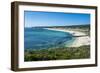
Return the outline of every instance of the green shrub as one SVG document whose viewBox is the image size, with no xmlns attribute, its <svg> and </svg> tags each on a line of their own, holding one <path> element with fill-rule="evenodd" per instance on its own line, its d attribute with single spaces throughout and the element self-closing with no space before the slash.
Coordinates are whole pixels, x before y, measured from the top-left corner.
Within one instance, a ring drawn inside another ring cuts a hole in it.
<svg viewBox="0 0 100 73">
<path fill-rule="evenodd" d="M 46 49 L 32 50 L 25 50 L 25 54 L 24 59 L 26 61 L 37 61 L 52 60 L 60 60 L 65 59 L 63 60 L 67 59 L 65 60 L 74 59 L 80 59 L 89 58 L 90 56 L 90 46 L 88 45 L 84 45 L 86 46 L 76 47 L 71 47 L 63 48 L 65 47 L 61 48 L 51 49 Z"/>
</svg>

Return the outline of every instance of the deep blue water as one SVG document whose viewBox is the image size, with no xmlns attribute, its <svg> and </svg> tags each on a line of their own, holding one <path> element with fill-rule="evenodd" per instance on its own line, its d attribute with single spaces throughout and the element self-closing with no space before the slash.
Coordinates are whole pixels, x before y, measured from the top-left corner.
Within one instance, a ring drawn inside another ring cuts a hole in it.
<svg viewBox="0 0 100 73">
<path fill-rule="evenodd" d="M 27 49 L 41 49 L 52 48 L 63 47 L 65 44 L 65 42 L 72 40 L 73 36 L 71 34 L 64 32 L 57 31 L 44 29 L 42 28 L 24 28 L 24 48 Z"/>
</svg>

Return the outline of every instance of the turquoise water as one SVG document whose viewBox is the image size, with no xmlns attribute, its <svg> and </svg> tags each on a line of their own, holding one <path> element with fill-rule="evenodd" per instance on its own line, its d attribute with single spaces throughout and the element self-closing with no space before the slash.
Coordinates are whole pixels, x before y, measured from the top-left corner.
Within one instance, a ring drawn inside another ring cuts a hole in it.
<svg viewBox="0 0 100 73">
<path fill-rule="evenodd" d="M 65 47 L 65 44 L 68 44 L 66 43 L 73 40 L 73 38 L 72 34 L 65 32 L 50 30 L 49 30 L 42 28 L 25 28 L 24 31 L 24 48 L 27 49 L 45 49 L 52 48 Z"/>
</svg>

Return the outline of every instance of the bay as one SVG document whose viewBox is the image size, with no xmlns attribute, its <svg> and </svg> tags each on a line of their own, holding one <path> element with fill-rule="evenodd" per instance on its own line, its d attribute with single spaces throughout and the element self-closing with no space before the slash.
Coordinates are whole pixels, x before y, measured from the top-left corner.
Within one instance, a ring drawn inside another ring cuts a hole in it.
<svg viewBox="0 0 100 73">
<path fill-rule="evenodd" d="M 65 45 L 69 44 L 69 41 L 72 41 L 74 37 L 73 38 L 72 34 L 65 32 L 60 31 L 48 30 L 44 28 L 38 28 L 32 27 L 34 28 L 24 28 L 24 48 L 27 49 L 41 49 L 56 48 L 60 48 L 65 47 Z"/>
</svg>

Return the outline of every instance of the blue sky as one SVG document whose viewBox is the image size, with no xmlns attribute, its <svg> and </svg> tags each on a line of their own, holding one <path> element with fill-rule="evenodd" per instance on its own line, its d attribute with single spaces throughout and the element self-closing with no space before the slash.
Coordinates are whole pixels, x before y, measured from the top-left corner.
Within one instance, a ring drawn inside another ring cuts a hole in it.
<svg viewBox="0 0 100 73">
<path fill-rule="evenodd" d="M 44 26 L 62 26 L 77 25 L 83 25 L 90 24 L 90 14 L 86 14 L 76 13 L 68 13 L 54 12 L 38 12 L 34 11 L 36 12 L 32 11 L 24 11 L 24 18 L 25 22 L 24 20 L 25 24 L 25 27 L 29 27 Z"/>
</svg>

